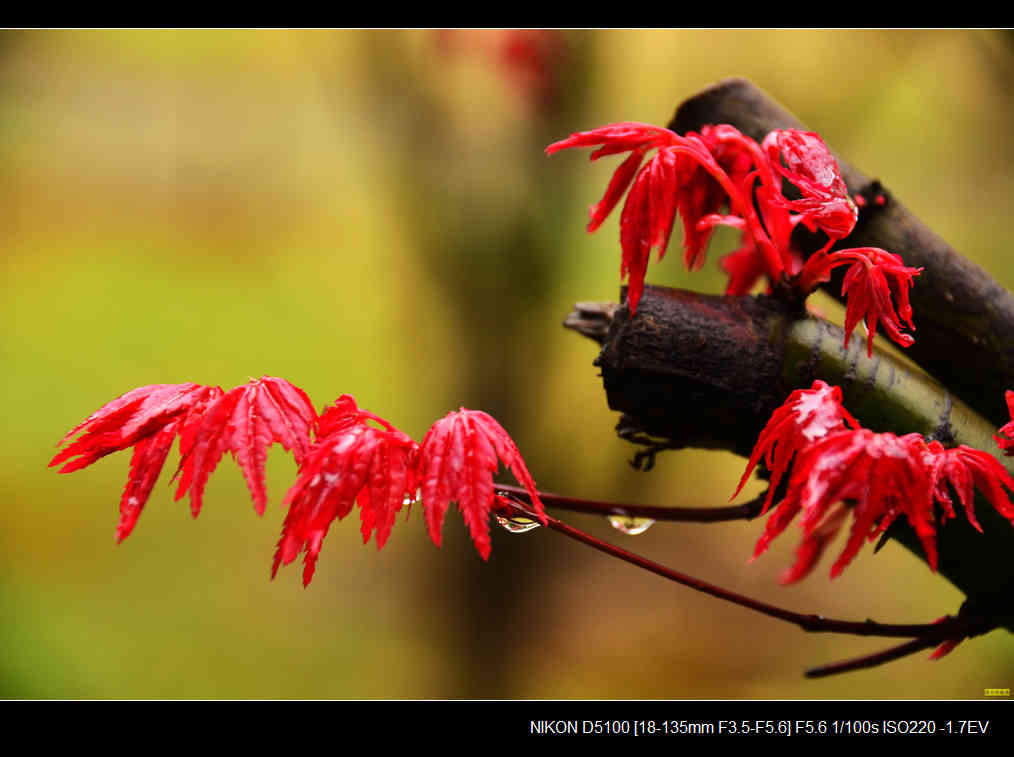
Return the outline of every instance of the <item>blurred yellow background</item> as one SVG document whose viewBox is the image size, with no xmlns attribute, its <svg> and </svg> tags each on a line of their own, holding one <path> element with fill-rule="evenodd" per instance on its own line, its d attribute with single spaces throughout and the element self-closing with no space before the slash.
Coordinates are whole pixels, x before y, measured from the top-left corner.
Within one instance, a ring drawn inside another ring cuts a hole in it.
<svg viewBox="0 0 1014 757">
<path fill-rule="evenodd" d="M 0 88 L 4 291 L 3 381 L 7 403 L 0 527 L 0 696 L 11 698 L 972 698 L 1014 680 L 1014 641 L 1004 632 L 971 641 L 937 664 L 921 655 L 880 668 L 814 682 L 802 678 L 805 667 L 889 647 L 892 641 L 815 635 L 696 594 L 540 529 L 517 537 L 495 528 L 490 563 L 480 561 L 457 514 L 448 516 L 442 550 L 429 543 L 419 511 L 399 521 L 385 550 L 361 543 L 357 521 L 332 526 L 311 588 L 302 590 L 298 566 L 268 577 L 295 463 L 276 446 L 269 457 L 269 513 L 257 519 L 237 467 L 225 459 L 211 480 L 199 520 L 168 489 L 175 451 L 132 536 L 117 548 L 113 535 L 130 453 L 119 453 L 68 477 L 46 467 L 62 434 L 106 401 L 138 385 L 192 381 L 231 387 L 263 374 L 285 377 L 308 393 L 318 408 L 347 392 L 418 439 L 434 420 L 460 405 L 488 410 L 513 434 L 541 488 L 593 498 L 697 506 L 725 504 L 745 462 L 723 453 L 665 453 L 651 473 L 634 472 L 593 366 L 595 345 L 560 327 L 573 302 L 618 297 L 618 213 L 594 236 L 584 233 L 587 207 L 598 200 L 618 160 L 590 164 L 576 152 L 545 159 L 544 146 L 573 132 L 625 119 L 666 124 L 679 101 L 726 76 L 747 76 L 783 103 L 852 163 L 879 179 L 942 236 L 1011 287 L 1014 273 L 1007 250 L 1014 185 L 1014 41 L 1009 33 L 984 31 L 566 31 L 520 38 L 497 31 L 420 31 L 10 31 L 0 34 Z M 559 513 L 569 522 L 687 573 L 794 609 L 845 618 L 920 623 L 957 610 L 961 595 L 900 547 L 863 551 L 840 579 L 827 580 L 828 561 L 797 587 L 776 584 L 798 538 L 791 532 L 757 563 L 746 564 L 761 524 L 657 525 L 640 537 L 621 536 L 600 519 Z M 648 282 L 719 292 L 714 248 L 705 271 L 688 277 L 676 251 L 648 271 Z"/>
</svg>

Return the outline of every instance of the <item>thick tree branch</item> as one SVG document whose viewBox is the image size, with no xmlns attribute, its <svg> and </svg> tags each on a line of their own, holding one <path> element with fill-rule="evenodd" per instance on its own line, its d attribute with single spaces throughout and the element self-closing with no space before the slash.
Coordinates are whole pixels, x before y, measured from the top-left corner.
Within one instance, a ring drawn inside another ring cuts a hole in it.
<svg viewBox="0 0 1014 757">
<path fill-rule="evenodd" d="M 851 192 L 872 198 L 881 193 L 887 200 L 882 206 L 870 201 L 862 212 L 856 229 L 836 247 L 876 246 L 901 255 L 906 265 L 925 268 L 910 292 L 917 327 L 916 342 L 905 353 L 998 427 L 1008 420 L 1003 391 L 1014 388 L 1014 297 L 978 266 L 963 257 L 916 218 L 904 205 L 874 181 L 839 157 L 842 174 Z M 805 128 L 796 118 L 749 81 L 730 78 L 683 102 L 668 127 L 679 133 L 698 130 L 705 124 L 730 123 L 759 142 L 770 131 L 781 128 Z M 842 273 L 824 286 L 834 296 L 840 298 Z M 812 250 L 821 242 L 813 235 L 807 235 Z"/>
<path fill-rule="evenodd" d="M 724 449 L 747 456 L 770 415 L 793 389 L 808 388 L 816 377 L 842 387 L 845 406 L 869 428 L 901 434 L 914 432 L 990 451 L 1013 472 L 1014 460 L 999 455 L 991 438 L 995 427 L 934 381 L 876 348 L 870 359 L 861 340 L 853 340 L 848 351 L 844 348 L 841 328 L 790 309 L 769 297 L 721 297 L 648 286 L 632 319 L 626 306 L 613 308 L 598 360 L 610 408 L 624 413 L 619 426 L 628 436 L 638 431 L 674 446 Z M 1014 563 L 1003 558 L 1014 550 L 1014 528 L 980 497 L 976 512 L 985 533 L 979 533 L 963 520 L 950 520 L 938 529 L 939 571 L 969 597 L 972 609 L 1014 623 Z M 900 522 L 888 532 L 924 560 L 923 549 L 911 528 Z"/>
</svg>

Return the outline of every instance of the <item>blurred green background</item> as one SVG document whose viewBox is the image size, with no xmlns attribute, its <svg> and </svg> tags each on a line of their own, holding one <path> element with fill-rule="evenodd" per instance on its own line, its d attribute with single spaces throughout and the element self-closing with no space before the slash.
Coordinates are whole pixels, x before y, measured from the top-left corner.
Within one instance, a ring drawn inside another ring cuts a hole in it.
<svg viewBox="0 0 1014 757">
<path fill-rule="evenodd" d="M 665 125 L 679 101 L 725 76 L 747 76 L 778 99 L 855 165 L 879 178 L 940 234 L 1011 287 L 1014 277 L 1008 249 L 1014 188 L 1014 48 L 1008 33 L 985 31 L 569 31 L 530 35 L 495 31 L 10 31 L 0 35 L 0 145 L 4 279 L 3 381 L 7 402 L 0 532 L 0 697 L 59 698 L 973 698 L 1014 681 L 1014 641 L 1002 632 L 968 642 L 937 664 L 920 655 L 882 668 L 814 682 L 801 677 L 805 667 L 880 649 L 892 641 L 815 635 L 703 597 L 540 529 L 518 536 L 496 529 L 490 563 L 479 560 L 456 513 L 448 517 L 441 551 L 428 542 L 420 512 L 397 525 L 384 551 L 362 545 L 356 521 L 332 526 L 311 588 L 302 590 L 298 566 L 268 577 L 295 463 L 276 446 L 268 460 L 269 512 L 257 519 L 236 466 L 225 459 L 210 482 L 199 520 L 168 489 L 175 451 L 132 536 L 117 548 L 113 533 L 130 453 L 119 453 L 69 477 L 45 468 L 64 432 L 108 400 L 138 385 L 192 381 L 230 387 L 263 374 L 282 376 L 306 390 L 318 408 L 347 392 L 418 439 L 435 419 L 460 405 L 488 410 L 513 434 L 541 488 L 587 497 L 677 505 L 722 505 L 736 486 L 744 461 L 723 453 L 665 453 L 652 473 L 633 472 L 593 366 L 595 346 L 559 325 L 577 300 L 616 300 L 619 282 L 618 213 L 594 236 L 584 233 L 587 207 L 598 200 L 618 159 L 591 164 L 576 152 L 545 159 L 544 146 L 575 131 L 626 119 Z M 657 525 L 639 537 L 622 536 L 598 518 L 564 515 L 572 523 L 685 572 L 788 607 L 835 617 L 921 623 L 957 609 L 961 595 L 901 548 L 865 549 L 840 579 L 827 580 L 827 562 L 799 586 L 782 588 L 776 578 L 793 557 L 794 531 L 756 563 L 746 564 L 761 524 Z M 705 271 L 688 277 L 676 251 L 649 271 L 649 282 L 719 292 L 714 248 Z"/>
</svg>

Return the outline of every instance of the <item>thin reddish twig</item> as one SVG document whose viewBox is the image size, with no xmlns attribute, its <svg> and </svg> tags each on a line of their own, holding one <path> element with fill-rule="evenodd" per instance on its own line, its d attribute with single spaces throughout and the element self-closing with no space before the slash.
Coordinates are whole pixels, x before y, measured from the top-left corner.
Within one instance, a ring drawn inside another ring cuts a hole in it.
<svg viewBox="0 0 1014 757">
<path fill-rule="evenodd" d="M 872 621 L 849 621 L 826 618 L 820 615 L 799 613 L 744 596 L 671 569 L 665 566 L 606 542 L 550 516 L 545 517 L 549 528 L 605 553 L 694 590 L 796 625 L 808 632 L 830 632 L 865 636 L 912 637 L 926 646 L 986 631 L 984 621 L 947 616 L 936 622 L 919 624 L 885 624 Z M 512 512 L 503 505 L 504 515 L 534 519 L 539 518 L 520 503 L 511 501 Z M 498 485 L 497 490 L 507 491 L 506 487 Z"/>
<path fill-rule="evenodd" d="M 656 506 L 650 505 L 606 502 L 565 496 L 539 490 L 538 495 L 545 505 L 569 511 L 607 516 L 614 515 L 642 518 L 648 518 L 658 521 L 685 522 L 718 522 L 734 520 L 750 520 L 760 513 L 765 500 L 765 495 L 761 495 L 754 499 L 741 505 L 697 508 Z M 509 493 L 513 497 L 520 499 L 526 502 L 531 501 L 524 487 L 496 484 L 497 491 Z"/>
<path fill-rule="evenodd" d="M 828 664 L 809 669 L 805 673 L 806 678 L 819 678 L 876 666 L 910 655 L 939 644 L 941 640 L 934 640 L 923 638 L 917 638 L 899 645 L 894 646 L 879 652 L 835 663 Z"/>
<path fill-rule="evenodd" d="M 918 652 L 940 644 L 946 641 L 956 642 L 991 631 L 998 627 L 997 623 L 984 618 L 960 617 L 952 619 L 941 619 L 953 621 L 949 625 L 949 632 L 945 639 L 936 634 L 930 634 L 877 652 L 846 660 L 819 666 L 806 671 L 805 676 L 811 678 L 825 677 L 855 670 L 877 666 Z M 931 659 L 937 658 L 935 652 Z"/>
</svg>

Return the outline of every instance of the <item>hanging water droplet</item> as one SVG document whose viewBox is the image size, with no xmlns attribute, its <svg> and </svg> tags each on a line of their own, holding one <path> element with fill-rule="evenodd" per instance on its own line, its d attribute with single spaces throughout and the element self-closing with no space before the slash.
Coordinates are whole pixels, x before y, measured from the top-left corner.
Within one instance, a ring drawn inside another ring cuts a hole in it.
<svg viewBox="0 0 1014 757">
<path fill-rule="evenodd" d="M 648 518 L 640 518 L 623 515 L 611 515 L 607 517 L 610 525 L 617 530 L 628 535 L 636 535 L 641 534 L 648 530 L 656 521 Z"/>
<path fill-rule="evenodd" d="M 406 494 L 403 500 L 403 506 L 409 506 L 421 500 L 421 488 L 416 491 L 414 495 L 410 494 Z"/>
<path fill-rule="evenodd" d="M 542 525 L 537 521 L 521 517 L 508 518 L 497 515 L 495 517 L 498 524 L 506 530 L 514 534 L 526 533 Z"/>
</svg>

